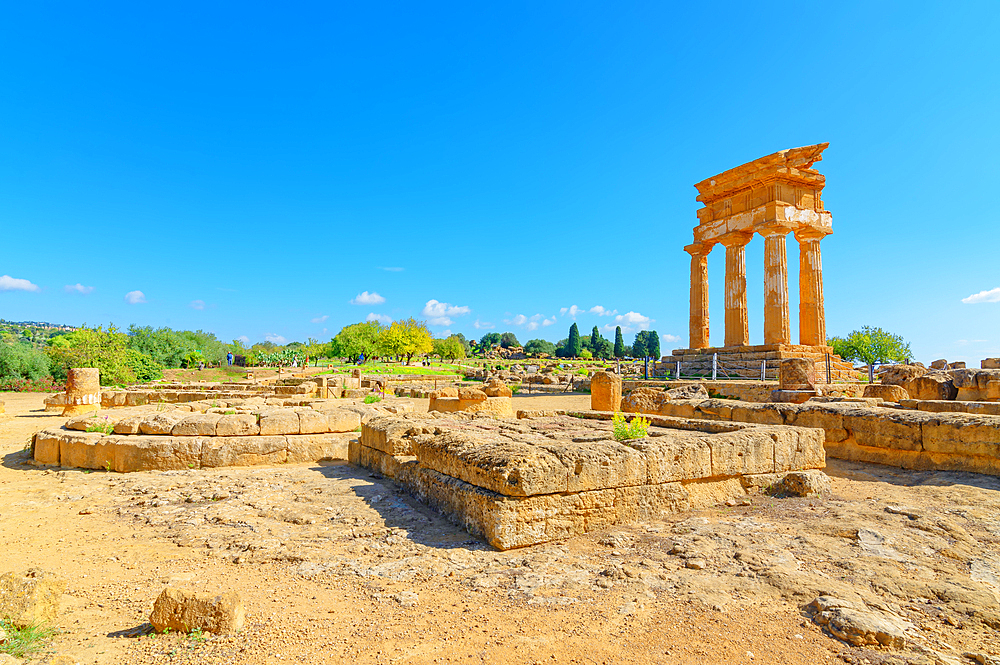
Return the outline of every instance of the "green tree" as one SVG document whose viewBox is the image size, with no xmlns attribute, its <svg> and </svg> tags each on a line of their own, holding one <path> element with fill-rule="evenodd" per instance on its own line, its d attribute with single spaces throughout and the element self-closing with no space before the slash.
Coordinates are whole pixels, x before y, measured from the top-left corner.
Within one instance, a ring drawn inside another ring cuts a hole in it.
<svg viewBox="0 0 1000 665">
<path fill-rule="evenodd" d="M 513 332 L 505 332 L 500 335 L 500 346 L 504 348 L 517 347 L 522 346 Z"/>
<path fill-rule="evenodd" d="M 632 347 L 632 357 L 637 358 L 644 358 L 648 357 L 648 353 L 646 345 L 645 331 L 640 331 L 636 335 Z"/>
<path fill-rule="evenodd" d="M 887 332 L 878 327 L 865 326 L 859 331 L 853 331 L 845 338 L 831 338 L 828 342 L 833 348 L 835 353 L 846 360 L 856 360 L 872 366 L 878 363 L 906 362 L 912 359 L 912 353 L 909 344 L 905 342 L 901 336 Z"/>
<path fill-rule="evenodd" d="M 660 338 L 656 330 L 647 331 L 646 340 L 646 347 L 649 357 L 659 360 L 661 356 Z"/>
<path fill-rule="evenodd" d="M 30 343 L 14 341 L 0 341 L 0 380 L 20 378 L 34 380 L 42 379 L 50 374 L 50 365 L 48 356 L 42 351 L 33 347 Z"/>
<path fill-rule="evenodd" d="M 372 359 L 377 352 L 380 337 L 385 328 L 377 321 L 370 321 L 346 326 L 334 338 L 341 355 L 349 358 L 352 362 L 356 362 L 362 354 L 366 360 Z"/>
<path fill-rule="evenodd" d="M 487 351 L 493 346 L 501 344 L 501 334 L 494 332 L 490 332 L 483 336 L 480 341 L 480 347 Z"/>
<path fill-rule="evenodd" d="M 605 359 L 610 358 L 614 352 L 610 342 L 601 335 L 598 327 L 595 324 L 590 337 L 590 349 L 594 357 Z"/>
<path fill-rule="evenodd" d="M 617 325 L 616 330 L 613 353 L 615 358 L 622 358 L 627 355 L 622 333 L 621 327 Z"/>
<path fill-rule="evenodd" d="M 100 385 L 126 385 L 141 380 L 149 380 L 162 376 L 162 366 L 148 355 L 130 347 L 128 335 L 121 332 L 113 325 L 109 325 L 108 329 L 83 327 L 68 334 L 53 339 L 46 352 L 50 359 L 53 375 L 59 380 L 65 380 L 68 368 L 85 367 L 97 367 L 100 371 Z"/>
<path fill-rule="evenodd" d="M 566 347 L 565 347 L 567 357 L 578 357 L 583 349 L 577 324 L 575 322 L 570 326 Z"/>
<path fill-rule="evenodd" d="M 556 345 L 549 341 L 542 339 L 533 339 L 528 341 L 524 347 L 525 353 L 537 355 L 544 353 L 550 355 L 554 355 L 556 351 Z"/>
<path fill-rule="evenodd" d="M 457 360 L 466 357 L 465 347 L 458 335 L 453 335 L 445 339 L 433 339 L 433 353 L 442 359 Z"/>
<path fill-rule="evenodd" d="M 425 322 L 416 320 L 412 318 L 393 322 L 388 329 L 384 329 L 379 338 L 378 347 L 380 351 L 386 355 L 406 358 L 407 365 L 411 362 L 414 355 L 433 352 L 433 339 Z"/>
</svg>

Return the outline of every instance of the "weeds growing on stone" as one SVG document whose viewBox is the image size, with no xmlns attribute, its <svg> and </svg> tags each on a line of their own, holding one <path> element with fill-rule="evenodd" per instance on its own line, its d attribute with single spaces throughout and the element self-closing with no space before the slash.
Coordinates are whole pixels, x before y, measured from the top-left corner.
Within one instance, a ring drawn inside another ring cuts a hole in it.
<svg viewBox="0 0 1000 665">
<path fill-rule="evenodd" d="M 364 399 L 364 403 L 369 404 L 376 403 L 382 401 L 380 396 L 374 395 L 367 395 Z"/>
<path fill-rule="evenodd" d="M 646 438 L 650 424 L 649 419 L 639 416 L 635 417 L 629 422 L 621 412 L 615 412 L 612 421 L 613 435 L 618 442 Z"/>
<path fill-rule="evenodd" d="M 114 430 L 114 424 L 110 421 L 106 415 L 103 422 L 94 423 L 86 427 L 86 432 L 100 432 L 106 434 L 112 434 Z"/>
<path fill-rule="evenodd" d="M 21 659 L 29 657 L 41 650 L 56 632 L 54 628 L 40 625 L 31 625 L 19 629 L 7 620 L 0 620 L 0 632 L 6 633 L 6 639 L 0 643 L 0 654 L 6 654 Z"/>
</svg>

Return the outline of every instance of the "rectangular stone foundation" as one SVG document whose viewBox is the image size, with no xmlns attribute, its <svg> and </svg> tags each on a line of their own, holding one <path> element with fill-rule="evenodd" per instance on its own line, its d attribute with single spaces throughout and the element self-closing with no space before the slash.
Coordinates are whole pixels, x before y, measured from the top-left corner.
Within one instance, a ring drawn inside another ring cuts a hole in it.
<svg viewBox="0 0 1000 665">
<path fill-rule="evenodd" d="M 500 550 L 537 544 L 711 505 L 745 494 L 754 477 L 825 466 L 821 432 L 804 428 L 755 426 L 656 418 L 649 437 L 624 445 L 613 440 L 607 421 L 558 416 L 529 422 L 451 423 L 440 419 L 378 418 L 363 425 L 361 439 L 350 442 L 349 462 L 393 479 L 413 494 Z"/>
<path fill-rule="evenodd" d="M 785 344 L 770 345 L 715 347 L 696 349 L 675 349 L 671 356 L 664 356 L 656 368 L 661 371 L 675 371 L 677 362 L 681 362 L 682 377 L 711 376 L 713 356 L 717 354 L 717 361 L 726 372 L 718 376 L 735 376 L 752 379 L 760 379 L 761 361 L 768 361 L 769 378 L 775 378 L 778 360 L 792 358 L 806 358 L 815 361 L 817 381 L 823 382 L 826 378 L 826 354 L 831 356 L 831 381 L 857 381 L 858 374 L 851 363 L 845 361 L 835 354 L 831 346 L 816 346 Z"/>
</svg>

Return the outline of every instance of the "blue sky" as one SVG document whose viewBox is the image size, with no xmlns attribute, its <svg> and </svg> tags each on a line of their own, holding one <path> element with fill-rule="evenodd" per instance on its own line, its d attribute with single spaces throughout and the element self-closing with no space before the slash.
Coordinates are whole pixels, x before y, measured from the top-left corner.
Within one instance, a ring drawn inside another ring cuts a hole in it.
<svg viewBox="0 0 1000 665">
<path fill-rule="evenodd" d="M 329 339 L 341 326 L 371 317 L 428 319 L 437 334 L 514 330 L 520 339 L 561 339 L 574 319 L 585 332 L 596 326 L 657 329 L 665 350 L 687 346 L 689 256 L 682 251 L 697 220 L 694 182 L 780 149 L 828 141 L 832 144 L 817 168 L 826 175 L 825 205 L 833 214 L 834 234 L 823 241 L 827 326 L 831 336 L 874 324 L 904 335 L 920 360 L 968 360 L 1000 355 L 1000 274 L 997 196 L 1000 191 L 1000 14 L 994 1 L 957 3 L 654 3 L 344 4 L 204 3 L 5 3 L 0 16 L 0 319 L 203 328 L 225 339 Z M 762 239 L 747 246 L 751 343 L 762 343 Z M 710 256 L 712 342 L 722 345 L 724 251 Z M 797 248 L 789 241 L 793 334 L 797 338 Z"/>
</svg>

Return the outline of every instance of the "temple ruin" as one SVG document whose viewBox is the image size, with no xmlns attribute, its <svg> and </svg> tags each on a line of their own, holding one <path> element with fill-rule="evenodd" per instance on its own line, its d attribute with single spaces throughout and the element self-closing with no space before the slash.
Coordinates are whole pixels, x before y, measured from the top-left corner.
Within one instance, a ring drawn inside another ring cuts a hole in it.
<svg viewBox="0 0 1000 665">
<path fill-rule="evenodd" d="M 690 315 L 690 348 L 677 350 L 663 361 L 669 363 L 681 362 L 691 369 L 711 365 L 712 357 L 747 377 L 760 374 L 760 361 L 802 357 L 825 363 L 830 358 L 831 379 L 851 379 L 852 365 L 841 360 L 826 343 L 820 240 L 832 232 L 831 212 L 825 210 L 821 198 L 825 177 L 812 168 L 829 144 L 821 144 L 779 151 L 696 183 L 702 208 L 697 211 L 699 223 L 693 230 L 694 242 L 684 248 L 691 256 Z M 764 237 L 764 344 L 751 346 L 749 337 L 745 248 L 756 233 Z M 708 257 L 717 243 L 725 247 L 725 346 L 710 347 Z M 800 250 L 799 291 L 799 344 L 791 343 L 786 242 L 788 233 L 793 233 Z"/>
</svg>

